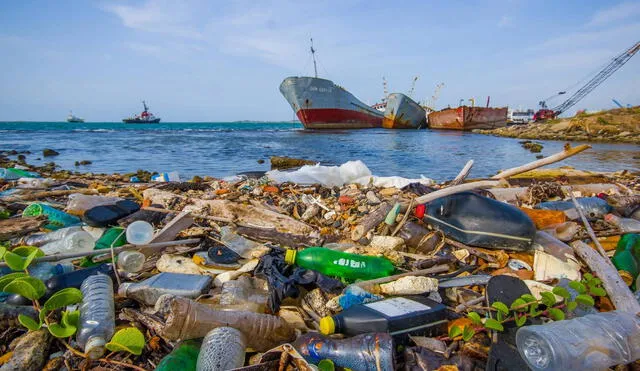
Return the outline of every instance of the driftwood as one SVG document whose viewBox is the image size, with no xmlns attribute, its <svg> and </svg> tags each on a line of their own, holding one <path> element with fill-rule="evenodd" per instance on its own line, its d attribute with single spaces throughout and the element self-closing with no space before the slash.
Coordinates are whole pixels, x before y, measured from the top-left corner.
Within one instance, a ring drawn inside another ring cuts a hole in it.
<svg viewBox="0 0 640 371">
<path fill-rule="evenodd" d="M 584 144 L 572 148 L 567 145 L 563 151 L 539 160 L 531 162 L 527 164 L 513 168 L 505 170 L 494 176 L 490 179 L 504 179 L 519 174 L 547 165 L 558 162 L 581 152 L 590 148 L 591 146 Z"/>
<path fill-rule="evenodd" d="M 464 167 L 456 177 L 451 183 L 450 186 L 461 184 L 468 175 L 469 174 L 474 163 L 474 161 L 473 160 L 469 160 Z"/>
<path fill-rule="evenodd" d="M 575 254 L 585 262 L 590 269 L 602 282 L 603 287 L 607 292 L 611 301 L 618 310 L 634 313 L 640 313 L 640 304 L 636 299 L 613 265 L 605 258 L 601 256 L 593 249 L 588 245 L 580 241 L 576 241 L 570 245 L 574 250 Z"/>
<path fill-rule="evenodd" d="M 173 241 L 176 237 L 181 231 L 190 227 L 194 222 L 193 218 L 189 212 L 183 212 L 174 217 L 169 223 L 168 223 L 152 238 L 151 243 L 157 243 L 162 242 Z"/>
<path fill-rule="evenodd" d="M 354 228 L 351 235 L 351 239 L 354 241 L 357 241 L 364 237 L 369 231 L 373 229 L 384 220 L 389 212 L 393 207 L 392 203 L 388 202 L 383 202 L 374 210 L 362 218 L 359 225 Z"/>
<path fill-rule="evenodd" d="M 8 240 L 14 238 L 23 236 L 32 232 L 38 231 L 43 225 L 47 223 L 47 216 L 39 216 L 37 217 L 4 219 L 0 221 L 0 240 Z"/>
<path fill-rule="evenodd" d="M 59 190 L 38 192 L 25 194 L 24 195 L 10 196 L 5 198 L 4 201 L 9 202 L 29 201 L 49 197 L 53 197 L 64 196 L 77 193 L 88 195 L 96 195 L 100 193 L 95 189 L 75 189 L 73 190 Z"/>
<path fill-rule="evenodd" d="M 296 235 L 284 232 L 280 232 L 273 228 L 263 228 L 252 226 L 247 226 L 239 224 L 236 228 L 236 233 L 244 236 L 252 240 L 275 243 L 291 247 L 300 247 L 317 246 L 321 245 L 321 241 L 319 233 L 315 233 L 307 235 Z"/>
<path fill-rule="evenodd" d="M 419 197 L 415 199 L 415 203 L 418 204 L 427 203 L 443 197 L 462 192 L 476 189 L 496 187 L 501 183 L 497 180 L 486 180 L 484 181 L 480 181 L 457 185 L 444 188 L 427 194 L 423 196 Z"/>
<path fill-rule="evenodd" d="M 562 186 L 562 190 L 566 193 L 570 192 L 570 190 L 580 192 L 585 195 L 591 194 L 595 194 L 612 190 L 620 192 L 622 188 L 617 185 L 609 183 L 598 183 L 596 184 L 590 184 L 566 186 Z M 508 202 L 510 203 L 519 201 L 520 196 L 524 195 L 528 188 L 529 187 L 515 187 L 513 188 L 491 188 L 487 190 L 499 201 Z"/>
</svg>

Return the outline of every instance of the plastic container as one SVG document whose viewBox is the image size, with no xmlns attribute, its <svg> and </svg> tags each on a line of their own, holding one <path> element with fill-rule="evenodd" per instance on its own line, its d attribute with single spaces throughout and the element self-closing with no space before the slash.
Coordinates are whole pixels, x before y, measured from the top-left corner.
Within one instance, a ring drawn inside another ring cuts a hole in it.
<svg viewBox="0 0 640 371">
<path fill-rule="evenodd" d="M 102 274 L 96 274 L 85 279 L 80 288 L 83 294 L 83 298 L 80 308 L 80 314 L 78 330 L 76 337 L 78 344 L 84 351 L 90 359 L 98 359 L 104 354 L 106 343 L 110 340 L 114 333 L 115 329 L 115 317 L 114 306 L 113 283 L 109 276 Z"/>
<path fill-rule="evenodd" d="M 156 182 L 180 182 L 180 177 L 178 172 L 165 172 L 154 175 L 151 176 L 151 181 Z"/>
<path fill-rule="evenodd" d="M 198 356 L 200 351 L 201 343 L 199 340 L 188 340 L 182 342 L 160 361 L 154 371 L 174 371 L 178 370 L 183 371 L 195 371 L 196 369 Z"/>
<path fill-rule="evenodd" d="M 102 227 L 115 226 L 119 220 L 128 216 L 140 210 L 140 205 L 132 200 L 124 199 L 111 204 L 96 206 L 86 210 L 82 216 L 82 220 L 88 225 L 95 227 Z"/>
<path fill-rule="evenodd" d="M 121 201 L 124 199 L 117 197 L 109 197 L 94 195 L 86 195 L 77 193 L 69 195 L 69 199 L 67 204 L 66 211 L 71 214 L 81 216 L 88 210 L 94 207 L 98 206 L 114 204 L 119 201 Z"/>
<path fill-rule="evenodd" d="M 0 168 L 0 179 L 9 180 L 16 180 L 22 178 L 37 178 L 41 176 L 34 172 L 30 172 L 25 170 L 14 168 Z"/>
<path fill-rule="evenodd" d="M 39 248 L 47 255 L 52 255 L 58 253 L 83 252 L 92 251 L 95 246 L 95 242 L 91 234 L 82 230 L 67 234 L 64 238 L 49 242 Z"/>
<path fill-rule="evenodd" d="M 157 302 L 155 306 L 156 311 L 166 316 L 165 325 L 162 331 L 162 336 L 169 340 L 202 338 L 214 328 L 226 326 L 235 328 L 243 333 L 247 340 L 247 346 L 262 352 L 271 349 L 295 338 L 295 333 L 292 327 L 281 317 L 265 314 L 243 311 L 223 311 L 214 309 L 207 305 L 198 303 L 190 299 L 171 295 L 163 295 Z"/>
<path fill-rule="evenodd" d="M 292 250 L 287 250 L 285 256 L 285 261 L 289 264 L 295 264 L 304 268 L 314 270 L 329 276 L 340 277 L 349 280 L 355 280 L 357 279 L 366 280 L 384 277 L 391 275 L 396 270 L 393 265 L 387 258 L 360 255 L 347 253 L 319 247 L 311 247 L 300 251 Z"/>
<path fill-rule="evenodd" d="M 630 363 L 640 358 L 640 319 L 633 314 L 619 311 L 613 311 L 540 325 L 523 327 L 518 330 L 516 336 L 516 343 L 521 356 L 533 370 L 604 370 L 615 365 Z"/>
<path fill-rule="evenodd" d="M 241 332 L 234 328 L 230 327 L 219 327 L 209 332 L 203 340 L 197 362 L 197 371 L 226 371 L 244 366 L 245 358 L 246 338 Z"/>
<path fill-rule="evenodd" d="M 82 221 L 78 218 L 56 209 L 48 205 L 41 203 L 33 203 L 23 210 L 22 217 L 31 217 L 43 215 L 47 216 L 49 223 L 43 228 L 54 230 L 79 224 Z"/>
<path fill-rule="evenodd" d="M 441 198 L 427 204 L 427 210 L 423 220 L 427 223 L 441 230 L 451 238 L 467 245 L 496 249 L 519 251 L 524 251 L 529 249 L 533 240 L 536 230 L 534 223 L 526 214 L 514 206 L 469 192 L 462 192 Z"/>
<path fill-rule="evenodd" d="M 592 220 L 596 220 L 601 218 L 606 214 L 612 210 L 611 206 L 603 199 L 596 197 L 583 197 L 575 199 L 587 219 Z M 568 211 L 575 208 L 574 202 L 570 200 L 568 201 L 555 201 L 543 202 L 535 206 L 535 209 L 542 209 L 553 210 Z"/>
<path fill-rule="evenodd" d="M 212 282 L 212 277 L 207 275 L 201 275 L 187 274 L 163 272 L 137 283 L 131 282 L 122 283 L 118 290 L 118 295 L 130 298 L 149 306 L 155 305 L 159 297 L 166 294 L 170 294 L 190 298 L 195 298 L 207 292 L 211 286 Z"/>
<path fill-rule="evenodd" d="M 140 271 L 143 267 L 146 260 L 146 256 L 142 253 L 138 251 L 121 251 L 117 256 L 117 267 L 122 270 L 128 273 L 135 273 Z"/>
<path fill-rule="evenodd" d="M 612 214 L 605 215 L 605 220 L 610 223 L 615 225 L 624 233 L 640 233 L 640 221 L 634 219 L 628 218 L 622 218 Z"/>
<path fill-rule="evenodd" d="M 65 238 L 71 234 L 81 231 L 83 231 L 82 227 L 78 226 L 63 228 L 47 233 L 40 233 L 32 234 L 24 239 L 23 242 L 25 245 L 34 246 L 41 246 L 53 241 L 56 241 Z"/>
<path fill-rule="evenodd" d="M 128 226 L 126 230 L 126 238 L 128 243 L 136 245 L 140 245 L 149 243 L 153 239 L 154 229 L 152 225 L 144 221 L 135 221 Z"/>
<path fill-rule="evenodd" d="M 392 337 L 386 333 L 375 333 L 359 335 L 346 339 L 339 340 L 330 338 L 317 333 L 309 333 L 299 336 L 293 344 L 292 344 L 306 361 L 313 364 L 318 364 L 323 360 L 327 359 L 333 362 L 337 366 L 354 370 L 365 371 L 391 371 L 395 369 L 394 364 L 394 349 Z"/>
<path fill-rule="evenodd" d="M 633 286 L 634 282 L 640 273 L 640 234 L 624 234 L 619 241 L 612 259 L 613 264 L 617 268 L 620 275 L 628 286 Z"/>
<path fill-rule="evenodd" d="M 324 317 L 320 321 L 320 332 L 325 335 L 336 333 L 342 333 L 350 336 L 374 332 L 387 332 L 393 335 L 428 333 L 428 336 L 433 336 L 442 331 L 442 324 L 446 329 L 445 306 L 423 296 L 415 295 L 416 296 L 396 297 L 365 304 L 355 305 L 337 315 Z"/>
</svg>

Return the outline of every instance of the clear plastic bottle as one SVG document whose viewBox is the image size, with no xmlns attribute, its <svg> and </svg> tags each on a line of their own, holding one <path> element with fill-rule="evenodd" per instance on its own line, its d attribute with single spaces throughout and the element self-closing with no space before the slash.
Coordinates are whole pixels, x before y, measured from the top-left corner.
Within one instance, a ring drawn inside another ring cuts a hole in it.
<svg viewBox="0 0 640 371">
<path fill-rule="evenodd" d="M 85 279 L 80 288 L 83 294 L 83 299 L 80 308 L 80 316 L 78 330 L 76 338 L 79 345 L 84 351 L 90 359 L 99 359 L 104 353 L 106 344 L 114 334 L 115 324 L 113 285 L 111 278 L 103 274 L 96 274 Z"/>
<path fill-rule="evenodd" d="M 81 216 L 86 211 L 94 207 L 113 204 L 124 199 L 117 197 L 108 197 L 96 195 L 87 195 L 76 193 L 69 195 L 69 200 L 67 204 L 66 211 L 70 214 Z"/>
<path fill-rule="evenodd" d="M 618 311 L 594 314 L 569 320 L 558 321 L 549 324 L 521 327 L 516 334 L 516 343 L 521 356 L 533 370 L 603 370 L 615 365 L 630 363 L 640 358 L 640 318 L 631 313 Z"/>
<path fill-rule="evenodd" d="M 95 241 L 92 236 L 92 235 L 84 231 L 77 231 L 67 235 L 64 238 L 47 243 L 39 248 L 47 255 L 52 255 L 58 253 L 81 252 L 85 252 L 92 251 L 95 246 Z"/>
<path fill-rule="evenodd" d="M 41 246 L 53 241 L 63 239 L 69 235 L 76 232 L 83 231 L 82 227 L 78 226 L 74 226 L 56 230 L 48 233 L 39 233 L 33 234 L 23 240 L 24 244 L 31 246 Z"/>
<path fill-rule="evenodd" d="M 123 251 L 118 254 L 117 259 L 117 264 L 118 268 L 128 273 L 134 273 L 138 272 L 142 269 L 144 264 L 146 260 L 146 256 L 142 253 L 138 251 Z"/>
<path fill-rule="evenodd" d="M 118 295 L 131 298 L 144 304 L 151 306 L 155 305 L 159 297 L 166 294 L 170 294 L 190 298 L 195 298 L 207 292 L 211 286 L 212 281 L 212 277 L 207 275 L 200 275 L 164 272 L 140 282 L 130 282 L 122 283 L 118 290 Z"/>
<path fill-rule="evenodd" d="M 640 233 L 640 221 L 634 219 L 628 218 L 622 218 L 617 216 L 613 214 L 608 214 L 604 217 L 606 221 L 617 226 L 623 233 Z"/>
<path fill-rule="evenodd" d="M 220 239 L 223 244 L 227 247 L 232 250 L 236 253 L 244 258 L 252 258 L 251 253 L 254 249 L 260 248 L 265 245 L 253 241 L 243 237 L 237 234 L 229 227 L 222 227 L 220 234 Z"/>
<path fill-rule="evenodd" d="M 219 327 L 210 331 L 204 338 L 197 361 L 197 371 L 223 371 L 238 368 L 244 366 L 245 360 L 246 338 L 241 332 L 234 328 L 230 327 Z"/>
<path fill-rule="evenodd" d="M 32 178 L 24 177 L 19 179 L 18 178 L 18 183 L 17 188 L 26 189 L 42 189 L 47 188 L 55 183 L 54 179 L 44 178 Z"/>
<path fill-rule="evenodd" d="M 126 237 L 127 241 L 131 244 L 139 245 L 149 243 L 153 238 L 154 228 L 150 223 L 140 220 L 132 223 L 127 227 L 126 232 Z"/>
<path fill-rule="evenodd" d="M 236 309 L 242 307 L 247 310 L 255 312 L 264 312 L 269 296 L 268 287 L 266 281 L 241 275 L 237 280 L 233 280 L 223 283 L 219 303 L 223 306 L 232 306 Z"/>
</svg>

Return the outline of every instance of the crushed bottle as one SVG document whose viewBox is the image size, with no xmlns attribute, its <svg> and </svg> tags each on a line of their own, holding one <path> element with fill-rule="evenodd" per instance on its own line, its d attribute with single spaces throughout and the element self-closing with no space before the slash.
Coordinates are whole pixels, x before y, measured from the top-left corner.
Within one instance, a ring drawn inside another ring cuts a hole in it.
<svg viewBox="0 0 640 371">
<path fill-rule="evenodd" d="M 130 282 L 122 283 L 118 290 L 118 295 L 130 298 L 149 306 L 155 305 L 159 297 L 165 294 L 170 294 L 190 298 L 195 298 L 207 292 L 211 286 L 212 280 L 211 276 L 205 275 L 184 274 L 178 273 L 163 272 L 140 282 Z"/>
</svg>

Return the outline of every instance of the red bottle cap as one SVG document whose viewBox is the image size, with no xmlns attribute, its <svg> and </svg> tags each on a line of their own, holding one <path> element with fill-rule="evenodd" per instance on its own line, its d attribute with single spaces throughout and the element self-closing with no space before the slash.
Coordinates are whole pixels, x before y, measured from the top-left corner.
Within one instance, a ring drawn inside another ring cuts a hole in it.
<svg viewBox="0 0 640 371">
<path fill-rule="evenodd" d="M 424 217 L 426 210 L 426 205 L 424 204 L 419 204 L 421 205 L 417 205 L 415 209 L 415 216 L 420 219 L 421 219 Z"/>
</svg>

